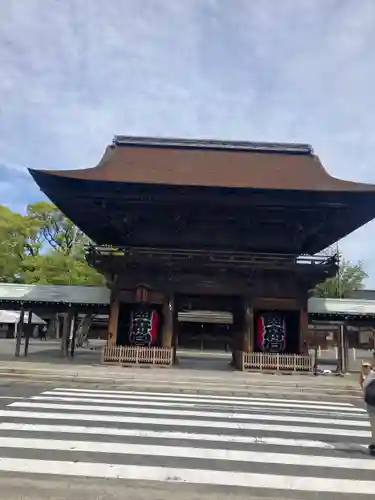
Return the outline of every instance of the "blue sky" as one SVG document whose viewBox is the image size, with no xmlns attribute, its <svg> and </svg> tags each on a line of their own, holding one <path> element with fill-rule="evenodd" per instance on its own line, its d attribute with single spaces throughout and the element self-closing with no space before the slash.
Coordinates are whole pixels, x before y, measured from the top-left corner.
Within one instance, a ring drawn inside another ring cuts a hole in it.
<svg viewBox="0 0 375 500">
<path fill-rule="evenodd" d="M 24 168 L 82 168 L 96 164 L 114 134 L 173 136 L 225 139 L 309 142 L 331 174 L 346 179 L 375 183 L 375 0 L 129 0 L 0 0 L 0 202 L 18 211 L 41 197 Z M 370 275 L 369 286 L 375 287 L 375 221 L 343 240 L 341 247 L 346 257 L 353 260 L 363 260 Z"/>
</svg>

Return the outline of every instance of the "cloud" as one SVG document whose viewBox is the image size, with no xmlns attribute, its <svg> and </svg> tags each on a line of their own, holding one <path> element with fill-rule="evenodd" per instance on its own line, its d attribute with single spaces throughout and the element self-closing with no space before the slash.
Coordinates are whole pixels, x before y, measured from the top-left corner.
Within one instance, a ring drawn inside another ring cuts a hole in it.
<svg viewBox="0 0 375 500">
<path fill-rule="evenodd" d="M 100 0 L 28 0 L 24 2 L 1 0 L 0 57 L 2 72 L 0 83 L 0 162 L 12 168 L 81 168 L 95 164 L 114 134 L 198 137 L 251 140 L 294 141 L 311 143 L 330 173 L 341 178 L 375 183 L 374 157 L 375 101 L 375 2 L 371 0 L 262 0 L 253 3 L 246 0 L 180 0 L 176 2 L 165 0 L 113 0 L 104 3 Z M 363 259 L 371 275 L 371 285 L 375 287 L 375 223 L 371 223 L 342 241 L 342 249 L 351 260 Z M 13 194 L 6 197 L 11 204 Z"/>
</svg>

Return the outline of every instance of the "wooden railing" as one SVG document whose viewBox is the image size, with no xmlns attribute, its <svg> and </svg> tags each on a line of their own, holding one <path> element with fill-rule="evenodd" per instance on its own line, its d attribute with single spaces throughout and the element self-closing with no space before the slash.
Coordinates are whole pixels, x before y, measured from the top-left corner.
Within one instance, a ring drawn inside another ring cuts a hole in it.
<svg viewBox="0 0 375 500">
<path fill-rule="evenodd" d="M 104 347 L 103 356 L 103 362 L 106 363 L 133 364 L 137 364 L 166 365 L 173 365 L 173 348 L 150 347 L 128 346 L 113 346 L 108 344 Z"/>
<path fill-rule="evenodd" d="M 235 356 L 236 367 L 241 370 L 247 370 L 287 372 L 313 372 L 313 357 L 308 355 L 292 354 L 260 353 L 236 351 Z"/>
</svg>

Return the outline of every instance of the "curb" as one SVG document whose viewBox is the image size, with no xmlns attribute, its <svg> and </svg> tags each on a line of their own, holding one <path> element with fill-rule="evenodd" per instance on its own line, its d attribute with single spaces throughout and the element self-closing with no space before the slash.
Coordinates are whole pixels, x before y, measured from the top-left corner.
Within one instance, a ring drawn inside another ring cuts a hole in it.
<svg viewBox="0 0 375 500">
<path fill-rule="evenodd" d="M 9 368 L 0 368 L 0 376 L 19 376 L 53 378 L 67 378 L 93 380 L 111 380 L 118 379 L 124 382 L 143 382 L 162 383 L 171 381 L 164 379 L 160 380 L 156 377 L 138 378 L 134 371 L 131 377 L 127 377 L 125 372 L 109 373 L 105 373 L 85 374 L 78 370 L 51 370 L 40 368 L 31 369 Z M 321 384 L 319 381 L 320 377 L 311 377 L 302 381 L 294 381 L 290 378 L 276 377 L 272 379 L 264 379 L 261 374 L 257 374 L 257 378 L 231 378 L 220 381 L 225 383 L 220 385 L 234 385 L 251 386 L 258 385 L 263 388 L 267 386 L 278 387 L 280 382 L 283 387 L 287 387 L 291 389 L 312 389 L 331 390 L 337 392 L 359 390 L 358 383 L 338 385 L 334 383 L 325 383 Z M 209 378 L 197 376 L 195 377 L 188 376 L 173 380 L 173 384 L 194 384 L 219 385 L 219 378 Z"/>
<path fill-rule="evenodd" d="M 103 385 L 128 390 L 142 390 L 146 392 L 165 391 L 187 394 L 222 395 L 244 397 L 254 396 L 279 397 L 289 397 L 293 395 L 305 398 L 311 396 L 318 398 L 324 395 L 335 399 L 358 398 L 362 399 L 361 393 L 358 389 L 350 388 L 338 391 L 337 389 L 324 389 L 324 387 L 317 387 L 313 391 L 311 387 L 302 387 L 294 386 L 290 387 L 280 386 L 282 387 L 275 386 L 273 391 L 268 387 L 263 387 L 251 386 L 235 389 L 231 388 L 209 387 L 202 387 L 202 384 L 187 383 L 185 387 L 180 387 L 166 383 L 159 383 L 151 381 L 137 381 L 111 377 L 87 377 L 76 375 L 33 374 L 27 373 L 8 372 L 6 373 L 0 372 L 0 376 L 21 380 L 38 381 L 48 384 L 61 382 L 68 383 L 79 383 L 89 385 Z"/>
<path fill-rule="evenodd" d="M 51 380 L 68 380 L 74 382 L 113 384 L 116 384 L 125 386 L 131 384 L 135 387 L 148 385 L 155 389 L 155 386 L 171 388 L 172 384 L 174 391 L 185 386 L 193 387 L 204 386 L 209 390 L 213 391 L 218 390 L 229 390 L 233 391 L 232 387 L 238 387 L 238 390 L 253 390 L 255 387 L 258 392 L 263 392 L 267 391 L 276 393 L 281 390 L 285 390 L 297 392 L 323 392 L 333 396 L 343 394 L 350 392 L 355 393 L 362 393 L 357 385 L 348 385 L 339 387 L 332 384 L 328 385 L 295 383 L 289 384 L 278 383 L 279 381 L 272 383 L 269 381 L 262 382 L 261 380 L 253 381 L 243 381 L 233 380 L 222 384 L 203 380 L 189 379 L 175 381 L 152 379 L 147 379 L 125 378 L 118 374 L 112 374 L 108 376 L 90 375 L 79 374 L 79 372 L 68 373 L 58 373 L 38 371 L 34 372 L 9 370 L 5 371 L 0 371 L 0 378 L 26 378 L 40 380 L 47 382 Z"/>
</svg>

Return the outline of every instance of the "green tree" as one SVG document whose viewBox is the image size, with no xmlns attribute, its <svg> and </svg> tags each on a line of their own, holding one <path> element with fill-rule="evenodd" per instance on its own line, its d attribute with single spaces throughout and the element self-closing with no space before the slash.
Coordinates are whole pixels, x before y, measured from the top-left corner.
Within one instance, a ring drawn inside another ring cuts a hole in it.
<svg viewBox="0 0 375 500">
<path fill-rule="evenodd" d="M 38 250 L 38 245 L 36 238 L 39 228 L 38 224 L 33 220 L 29 218 L 13 212 L 5 206 L 0 205 L 0 282 L 22 282 L 22 264 L 25 256 L 34 255 Z"/>
<path fill-rule="evenodd" d="M 83 246 L 89 242 L 88 238 L 54 205 L 48 202 L 37 202 L 28 206 L 27 213 L 29 219 L 34 221 L 39 228 L 37 237 L 38 243 L 47 244 L 52 250 L 66 255 L 73 256 L 77 253 L 81 255 Z"/>
<path fill-rule="evenodd" d="M 361 261 L 355 264 L 342 259 L 340 263 L 338 273 L 334 276 L 317 285 L 314 291 L 314 295 L 317 297 L 326 298 L 350 298 L 355 290 L 363 289 L 365 280 L 368 276 Z"/>
<path fill-rule="evenodd" d="M 86 263 L 84 259 L 77 258 L 77 256 L 65 255 L 57 251 L 49 251 L 51 252 L 42 253 L 36 256 L 26 256 L 23 262 L 23 275 L 25 283 L 65 285 L 95 285 L 100 286 L 105 284 L 104 277 L 98 273 Z"/>
<path fill-rule="evenodd" d="M 79 285 L 105 285 L 104 277 L 88 265 L 85 259 L 84 250 L 85 245 L 89 243 L 89 239 L 53 204 L 46 202 L 38 202 L 28 206 L 27 217 L 31 224 L 38 228 L 31 246 L 37 250 L 24 256 L 24 280 L 29 283 Z"/>
<path fill-rule="evenodd" d="M 89 241 L 85 235 L 51 203 L 45 202 L 39 202 L 29 205 L 26 216 L 12 212 L 6 207 L 0 205 L 0 281 L 26 283 L 81 285 L 104 285 L 105 281 L 103 276 L 98 273 L 87 264 L 84 254 L 84 247 Z"/>
</svg>

